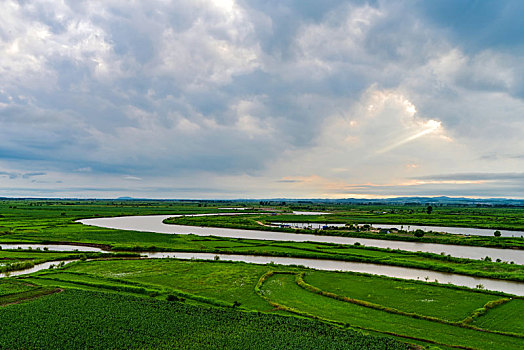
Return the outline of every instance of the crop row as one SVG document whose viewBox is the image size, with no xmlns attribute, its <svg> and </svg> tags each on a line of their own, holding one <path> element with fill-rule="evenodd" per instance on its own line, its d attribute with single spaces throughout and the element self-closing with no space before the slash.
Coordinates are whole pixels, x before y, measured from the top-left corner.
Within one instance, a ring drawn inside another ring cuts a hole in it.
<svg viewBox="0 0 524 350">
<path fill-rule="evenodd" d="M 306 290 L 329 298 L 362 306 L 386 312 L 439 323 L 473 329 L 479 331 L 512 336 L 524 338 L 524 335 L 507 332 L 503 332 L 479 328 L 469 325 L 470 322 L 484 314 L 490 309 L 503 304 L 512 300 L 509 298 L 503 298 L 491 301 L 486 304 L 481 308 L 475 310 L 473 314 L 465 320 L 460 322 L 451 322 L 435 317 L 423 315 L 412 312 L 407 312 L 377 304 L 340 295 L 330 292 L 322 290 L 304 281 L 304 272 L 295 274 L 295 283 Z"/>
<path fill-rule="evenodd" d="M 386 312 L 361 305 L 333 299 L 315 293 L 311 293 L 297 285 L 293 274 L 286 273 L 282 274 L 273 273 L 262 277 L 258 286 L 259 295 L 270 302 L 276 308 L 307 317 L 371 331 L 452 347 L 463 348 L 469 348 L 490 349 L 497 344 L 502 348 L 511 349 L 522 349 L 523 337 L 492 332 L 485 332 L 469 328 L 459 327 L 450 324 L 409 317 L 399 314 Z"/>
<path fill-rule="evenodd" d="M 0 345 L 10 349 L 42 349 L 47 348 L 60 349 L 83 348 L 99 349 L 118 348 L 134 349 L 141 348 L 171 349 L 175 348 L 196 349 L 215 349 L 219 348 L 238 349 L 280 349 L 284 348 L 303 349 L 389 349 L 393 350 L 407 349 L 408 345 L 389 338 L 370 336 L 309 320 L 254 312 L 244 312 L 229 308 L 224 309 L 193 306 L 177 302 L 170 302 L 153 299 L 142 299 L 116 294 L 67 290 L 65 292 L 41 298 L 29 303 L 0 308 L 0 318 L 10 326 L 0 330 Z"/>
</svg>

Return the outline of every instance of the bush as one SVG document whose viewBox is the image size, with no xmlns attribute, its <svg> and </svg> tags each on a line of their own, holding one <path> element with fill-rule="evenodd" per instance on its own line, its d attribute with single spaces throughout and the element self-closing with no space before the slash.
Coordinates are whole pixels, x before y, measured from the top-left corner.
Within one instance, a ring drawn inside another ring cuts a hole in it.
<svg viewBox="0 0 524 350">
<path fill-rule="evenodd" d="M 423 230 L 419 229 L 418 229 L 414 232 L 414 236 L 419 238 L 424 236 L 425 232 Z"/>
</svg>

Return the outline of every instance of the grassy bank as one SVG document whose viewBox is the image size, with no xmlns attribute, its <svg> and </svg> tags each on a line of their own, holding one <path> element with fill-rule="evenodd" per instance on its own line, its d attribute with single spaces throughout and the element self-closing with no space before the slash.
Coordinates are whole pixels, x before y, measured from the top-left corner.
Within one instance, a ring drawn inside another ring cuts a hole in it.
<svg viewBox="0 0 524 350">
<path fill-rule="evenodd" d="M 508 350 L 524 345 L 524 336 L 514 321 L 514 326 L 502 328 L 491 325 L 480 326 L 477 322 L 496 323 L 500 316 L 497 311 L 513 302 L 518 302 L 523 299 L 508 297 L 501 293 L 489 293 L 479 290 L 475 290 L 352 273 L 318 271 L 296 267 L 268 266 L 216 261 L 187 261 L 172 259 L 148 259 L 144 260 L 106 260 L 79 262 L 55 271 L 44 271 L 23 279 L 27 283 L 39 284 L 47 287 L 109 292 L 116 295 L 131 296 L 161 300 L 180 300 L 189 305 L 211 305 L 229 309 L 238 309 L 265 313 L 296 314 L 325 322 L 391 336 L 424 344 L 439 344 L 444 347 L 457 346 L 482 349 L 499 342 Z M 477 317 L 473 323 L 462 325 L 463 321 L 491 302 L 494 306 Z M 324 296 L 298 284 L 295 276 L 301 276 L 307 284 L 326 292 Z M 515 314 L 524 312 L 524 304 L 513 304 Z M 349 304 L 340 298 L 350 298 L 357 301 Z M 507 303 L 494 303 L 502 299 Z M 330 295 L 339 295 L 338 300 Z"/>
<path fill-rule="evenodd" d="M 365 223 L 365 221 L 355 221 L 342 214 L 322 215 L 294 215 L 284 214 L 275 216 L 266 214 L 255 215 L 235 216 L 182 217 L 170 218 L 163 221 L 168 224 L 173 224 L 195 226 L 230 228 L 282 232 L 315 234 L 320 235 L 364 238 L 416 242 L 445 244 L 499 248 L 524 249 L 524 239 L 520 237 L 507 237 L 469 236 L 452 234 L 432 233 L 427 233 L 422 237 L 416 237 L 411 233 L 394 233 L 384 234 L 362 231 L 358 232 L 353 229 L 338 229 L 318 230 L 266 226 L 274 222 L 292 222 L 329 224 L 333 223 L 353 225 L 355 223 Z M 369 220 L 368 223 L 380 223 L 380 221 Z M 384 219 L 384 223 L 395 224 Z"/>
<path fill-rule="evenodd" d="M 5 302 L 0 309 L 0 317 L 13 326 L 0 332 L 0 344 L 8 348 L 75 348 L 89 346 L 93 348 L 192 348 L 244 348 L 249 347 L 280 348 L 372 348 L 405 346 L 400 343 L 387 343 L 392 338 L 413 343 L 440 347 L 485 348 L 497 343 L 508 349 L 522 347 L 521 299 L 499 293 L 358 274 L 315 271 L 303 268 L 239 263 L 143 259 L 114 259 L 98 253 L 3 250 L 0 254 L 0 265 L 9 265 L 87 257 L 106 257 L 102 260 L 76 262 L 63 268 L 43 271 L 30 276 L 0 280 L 0 296 Z M 0 242 L 77 243 L 133 252 L 146 251 L 183 251 L 283 256 L 367 262 L 522 281 L 524 277 L 523 265 L 460 259 L 438 254 L 415 253 L 369 247 L 318 243 L 295 243 L 164 234 L 103 229 L 75 223 L 79 218 L 128 215 L 214 213 L 223 211 L 224 203 L 192 203 L 160 201 L 0 201 Z M 215 217 L 226 221 L 233 217 L 243 225 L 256 225 L 256 229 L 264 228 L 260 224 L 242 220 L 277 221 L 273 215 L 258 214 L 246 216 Z M 390 338 L 366 338 L 346 328 L 363 330 L 368 333 Z M 286 272 L 290 275 L 275 274 L 260 285 L 260 278 L 268 273 Z M 303 286 L 297 284 L 296 276 L 303 276 Z M 299 315 L 309 320 L 281 316 Z M 289 325 L 287 320 L 304 323 Z M 17 339 L 15 334 L 25 334 Z"/>
<path fill-rule="evenodd" d="M 196 204 L 186 205 L 178 205 L 170 203 L 127 203 L 122 207 L 103 201 L 95 201 L 94 204 L 82 202 L 59 202 L 48 206 L 30 202 L 15 205 L 11 205 L 11 209 L 5 209 L 8 202 L 3 202 L 5 213 L 0 220 L 0 225 L 9 231 L 0 237 L 0 242 L 37 242 L 41 243 L 60 242 L 78 242 L 84 244 L 94 244 L 112 247 L 116 250 L 137 251 L 177 251 L 246 254 L 328 259 L 373 263 L 427 269 L 442 272 L 450 272 L 474 276 L 504 279 L 520 281 L 524 280 L 524 267 L 520 265 L 476 260 L 457 259 L 436 254 L 406 252 L 368 247 L 315 243 L 294 243 L 221 238 L 217 237 L 201 237 L 190 235 L 171 235 L 155 233 L 116 230 L 87 226 L 73 222 L 81 217 L 160 213 L 168 211 L 181 213 L 218 210 L 218 208 L 200 207 Z M 258 215 L 230 216 L 202 217 L 207 220 L 215 219 L 230 220 L 250 220 Z M 194 217 L 189 219 L 202 219 Z"/>
<path fill-rule="evenodd" d="M 334 299 L 307 290 L 295 284 L 295 277 L 291 274 L 276 274 L 266 279 L 260 288 L 260 294 L 276 306 L 293 313 L 312 318 L 344 324 L 349 324 L 355 327 L 391 334 L 408 339 L 424 340 L 434 344 L 452 347 L 484 349 L 502 348 L 507 349 L 520 349 L 524 343 L 523 337 L 506 335 L 479 331 L 449 324 L 411 317 Z"/>
</svg>

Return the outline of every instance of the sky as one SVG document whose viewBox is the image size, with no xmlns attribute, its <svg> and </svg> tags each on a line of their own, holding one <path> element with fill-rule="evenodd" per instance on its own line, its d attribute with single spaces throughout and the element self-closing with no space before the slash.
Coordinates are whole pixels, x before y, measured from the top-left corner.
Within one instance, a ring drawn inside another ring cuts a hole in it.
<svg viewBox="0 0 524 350">
<path fill-rule="evenodd" d="M 0 0 L 0 197 L 34 197 L 113 198 L 123 196 L 143 198 L 376 198 L 402 196 L 524 197 L 524 0 L 400 0 L 396 1 L 278 0 L 105 1 Z"/>
</svg>

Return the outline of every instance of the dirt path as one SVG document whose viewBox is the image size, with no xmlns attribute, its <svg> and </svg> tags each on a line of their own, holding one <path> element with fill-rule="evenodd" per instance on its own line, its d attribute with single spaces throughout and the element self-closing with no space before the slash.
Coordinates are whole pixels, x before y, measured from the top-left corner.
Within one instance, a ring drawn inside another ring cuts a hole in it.
<svg viewBox="0 0 524 350">
<path fill-rule="evenodd" d="M 8 301 L 4 303 L 2 303 L 1 297 L 0 300 L 0 307 L 5 307 L 11 305 L 33 300 L 39 298 L 43 296 L 50 295 L 55 293 L 59 293 L 64 291 L 64 289 L 60 288 L 54 288 L 52 289 L 43 289 L 38 292 L 40 293 L 35 293 L 35 290 L 15 294 L 11 295 L 7 295 L 10 297 L 15 297 L 16 295 L 20 295 L 20 298 L 17 299 L 13 301 Z"/>
<path fill-rule="evenodd" d="M 256 221 L 256 223 L 262 226 L 269 227 L 273 227 L 273 228 L 276 226 L 265 224 L 264 223 L 260 221 Z"/>
</svg>

